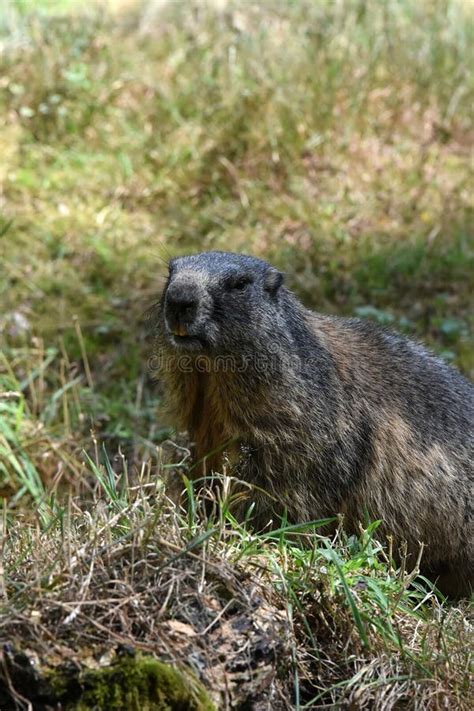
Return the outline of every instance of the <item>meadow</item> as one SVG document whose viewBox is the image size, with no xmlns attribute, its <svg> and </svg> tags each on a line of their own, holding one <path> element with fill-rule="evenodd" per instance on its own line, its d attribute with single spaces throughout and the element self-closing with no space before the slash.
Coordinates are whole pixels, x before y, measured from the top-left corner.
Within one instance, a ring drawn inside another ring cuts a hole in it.
<svg viewBox="0 0 474 711">
<path fill-rule="evenodd" d="M 321 523 L 294 527 L 282 521 L 278 530 L 254 533 L 231 517 L 232 487 L 224 472 L 210 511 L 188 480 L 189 442 L 171 429 L 162 413 L 160 388 L 147 369 L 152 347 L 143 316 L 161 290 L 169 257 L 213 248 L 240 251 L 264 257 L 286 272 L 287 282 L 308 306 L 324 312 L 370 318 L 422 341 L 473 379 L 474 232 L 472 190 L 474 24 L 472 6 L 463 0 L 278 0 L 211 2 L 8 0 L 0 8 L 0 489 L 2 500 L 0 559 L 0 710 L 15 709 L 275 709 L 471 709 L 474 705 L 472 682 L 472 605 L 446 601 L 432 583 L 392 563 L 392 552 L 378 543 L 374 521 L 349 538 L 341 527 L 328 539 Z M 181 477 L 188 504 L 182 509 L 167 498 L 164 477 Z"/>
</svg>

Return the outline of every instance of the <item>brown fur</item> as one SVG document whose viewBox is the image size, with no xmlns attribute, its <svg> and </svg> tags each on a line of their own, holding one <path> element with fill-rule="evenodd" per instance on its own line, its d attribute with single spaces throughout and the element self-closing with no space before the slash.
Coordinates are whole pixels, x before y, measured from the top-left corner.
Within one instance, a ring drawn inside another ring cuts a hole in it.
<svg viewBox="0 0 474 711">
<path fill-rule="evenodd" d="M 234 462 L 232 473 L 254 486 L 255 526 L 264 527 L 285 511 L 290 521 L 302 522 L 343 513 L 347 530 L 357 532 L 362 520 L 382 519 L 381 533 L 392 535 L 396 551 L 405 541 L 410 558 L 415 562 L 421 542 L 425 543 L 424 572 L 437 579 L 448 593 L 465 594 L 472 586 L 474 575 L 472 496 L 474 447 L 473 442 L 473 388 L 467 381 L 417 344 L 367 323 L 318 315 L 305 310 L 275 276 L 275 270 L 259 260 L 222 253 L 209 253 L 176 261 L 184 263 L 183 294 L 193 293 L 194 315 L 180 326 L 204 339 L 205 346 L 189 351 L 190 367 L 183 370 L 179 360 L 183 352 L 173 344 L 166 315 L 166 291 L 160 308 L 158 346 L 167 358 L 161 374 L 166 386 L 168 403 L 176 426 L 187 430 L 195 444 L 196 461 L 202 462 L 198 472 L 222 471 L 224 454 Z M 225 286 L 230 274 L 254 275 L 251 288 L 227 292 Z M 233 369 L 216 367 L 216 358 L 231 355 Z M 181 286 L 179 267 L 171 282 L 175 290 Z M 256 356 L 268 358 L 263 369 L 256 363 Z"/>
</svg>

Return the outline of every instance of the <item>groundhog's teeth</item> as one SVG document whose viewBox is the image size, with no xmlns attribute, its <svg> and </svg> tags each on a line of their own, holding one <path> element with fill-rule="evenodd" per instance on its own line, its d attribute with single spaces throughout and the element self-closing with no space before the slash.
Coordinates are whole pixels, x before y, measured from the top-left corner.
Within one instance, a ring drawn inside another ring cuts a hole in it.
<svg viewBox="0 0 474 711">
<path fill-rule="evenodd" d="M 182 325 L 178 325 L 173 331 L 173 335 L 183 337 L 183 336 L 187 336 L 188 334 L 186 327 Z"/>
</svg>

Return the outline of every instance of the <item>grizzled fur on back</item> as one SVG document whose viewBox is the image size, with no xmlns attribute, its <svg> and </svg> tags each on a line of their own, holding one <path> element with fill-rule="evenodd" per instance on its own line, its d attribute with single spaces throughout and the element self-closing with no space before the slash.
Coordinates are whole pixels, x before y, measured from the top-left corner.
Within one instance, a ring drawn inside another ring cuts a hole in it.
<svg viewBox="0 0 474 711">
<path fill-rule="evenodd" d="M 426 546 L 423 557 L 424 572 L 437 580 L 442 589 L 453 594 L 468 594 L 474 580 L 472 485 L 474 477 L 474 388 L 465 378 L 416 343 L 369 322 L 325 316 L 307 310 L 283 284 L 282 274 L 262 260 L 218 251 L 173 259 L 157 317 L 157 356 L 175 426 L 187 430 L 195 446 L 196 461 L 204 462 L 204 471 L 222 471 L 222 454 L 231 462 L 235 475 L 254 486 L 254 524 L 263 527 L 286 511 L 291 522 L 302 522 L 343 513 L 346 529 L 354 532 L 365 518 L 383 520 L 382 531 L 393 536 L 396 548 L 405 541 L 413 561 L 422 541 Z"/>
</svg>

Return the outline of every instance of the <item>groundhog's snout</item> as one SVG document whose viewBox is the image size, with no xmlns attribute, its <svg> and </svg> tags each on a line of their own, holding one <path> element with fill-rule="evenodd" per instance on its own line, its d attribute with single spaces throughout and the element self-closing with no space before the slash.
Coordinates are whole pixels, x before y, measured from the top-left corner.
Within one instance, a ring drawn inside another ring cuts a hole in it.
<svg viewBox="0 0 474 711">
<path fill-rule="evenodd" d="M 170 284 L 166 292 L 165 307 L 165 315 L 168 327 L 173 335 L 182 336 L 189 336 L 189 332 L 195 321 L 197 315 L 199 300 L 199 296 L 197 286 L 189 282 L 177 281 Z"/>
</svg>

